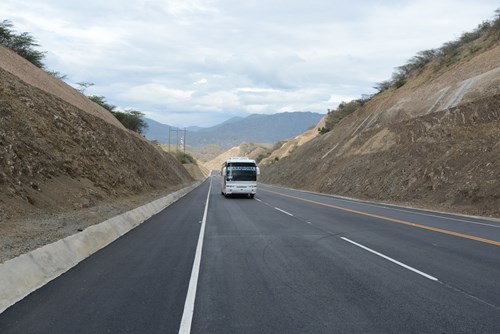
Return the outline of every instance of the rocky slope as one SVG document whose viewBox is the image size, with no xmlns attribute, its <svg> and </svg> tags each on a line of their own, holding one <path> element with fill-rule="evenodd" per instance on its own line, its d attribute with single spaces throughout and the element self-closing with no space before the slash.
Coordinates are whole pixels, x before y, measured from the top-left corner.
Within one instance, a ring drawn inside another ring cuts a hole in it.
<svg viewBox="0 0 500 334">
<path fill-rule="evenodd" d="M 184 164 L 183 166 L 195 180 L 200 180 L 204 179 L 209 176 L 210 172 L 206 167 L 198 163 L 199 164 Z"/>
<path fill-rule="evenodd" d="M 252 143 L 243 143 L 238 146 L 236 146 L 222 153 L 216 157 L 209 161 L 203 164 L 208 170 L 220 170 L 223 163 L 231 157 L 240 157 L 244 156 L 256 160 L 259 156 L 267 154 L 271 146 L 272 145 L 264 145 Z"/>
<path fill-rule="evenodd" d="M 98 105 L 89 100 L 88 98 L 62 81 L 54 77 L 49 75 L 44 71 L 34 66 L 23 58 L 12 52 L 6 48 L 0 45 L 0 68 L 12 74 L 30 86 L 37 88 L 44 92 L 57 97 L 66 102 L 78 108 L 122 129 L 125 129 L 119 121 L 112 115 Z"/>
<path fill-rule="evenodd" d="M 84 97 L 72 88 L 47 74 L 3 48 L 0 65 L 0 261 L 76 232 L 80 229 L 190 183 L 193 179 L 177 160 L 136 134 L 125 129 L 106 111 Z"/>
<path fill-rule="evenodd" d="M 319 129 L 325 126 L 325 117 L 323 117 L 318 123 L 315 127 L 293 138 L 289 139 L 285 141 L 275 150 L 271 152 L 271 154 L 260 162 L 260 166 L 266 166 L 270 165 L 283 158 L 288 156 L 293 153 L 296 149 L 319 135 Z"/>
<path fill-rule="evenodd" d="M 500 216 L 500 48 L 498 44 L 481 53 L 465 56 L 454 64 L 436 72 L 436 64 L 429 64 L 421 74 L 414 77 L 399 89 L 391 89 L 374 97 L 361 108 L 335 126 L 331 132 L 316 138 L 298 148 L 289 156 L 263 170 L 261 181 L 317 191 L 379 201 L 389 201 L 437 209 L 442 209 L 473 214 Z"/>
</svg>

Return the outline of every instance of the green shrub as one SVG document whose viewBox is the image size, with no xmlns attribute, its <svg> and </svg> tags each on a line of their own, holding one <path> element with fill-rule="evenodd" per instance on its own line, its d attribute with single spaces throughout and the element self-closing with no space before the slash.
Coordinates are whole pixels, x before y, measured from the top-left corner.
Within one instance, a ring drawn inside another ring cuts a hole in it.
<svg viewBox="0 0 500 334">
<path fill-rule="evenodd" d="M 326 133 L 330 131 L 331 130 L 326 127 L 320 127 L 322 128 L 318 128 L 318 131 L 320 135 L 326 134 Z"/>
<path fill-rule="evenodd" d="M 258 164 L 264 159 L 270 156 L 271 152 L 269 150 L 268 152 L 261 154 L 255 159 L 257 164 Z"/>
<path fill-rule="evenodd" d="M 185 153 L 181 151 L 175 153 L 175 155 L 178 161 L 183 164 L 197 164 L 197 163 L 193 156 L 188 153 Z"/>
<path fill-rule="evenodd" d="M 364 105 L 365 102 L 372 97 L 365 97 L 367 98 L 358 99 L 347 102 L 342 101 L 336 109 L 329 109 L 325 121 L 325 126 L 318 129 L 318 130 L 321 135 L 326 133 L 333 129 L 335 125 L 339 123 L 340 121 L 354 112 Z"/>
<path fill-rule="evenodd" d="M 87 97 L 92 101 L 98 104 L 115 116 L 126 128 L 136 132 L 142 135 L 147 127 L 147 125 L 142 117 L 145 114 L 136 110 L 130 109 L 126 109 L 124 112 L 116 111 L 116 106 L 115 106 L 107 102 L 105 96 L 100 96 L 92 95 Z"/>
<path fill-rule="evenodd" d="M 43 60 L 45 57 L 46 52 L 36 50 L 35 47 L 39 47 L 39 45 L 34 38 L 28 32 L 24 32 L 19 34 L 14 33 L 12 21 L 4 20 L 0 22 L 0 44 L 10 49 L 36 66 L 43 69 L 44 67 Z"/>
<path fill-rule="evenodd" d="M 126 127 L 126 128 L 143 135 L 145 129 L 147 128 L 147 124 L 145 122 L 142 117 L 145 113 L 131 109 L 127 109 L 123 112 L 115 111 L 111 113 Z"/>
<path fill-rule="evenodd" d="M 406 84 L 406 80 L 404 79 L 399 79 L 401 80 L 397 80 L 394 84 L 393 86 L 397 89 L 401 87 Z"/>
<path fill-rule="evenodd" d="M 495 11 L 495 16 L 493 20 L 489 21 L 484 21 L 476 27 L 473 31 L 463 33 L 458 39 L 444 43 L 439 49 L 434 49 L 417 52 L 417 55 L 408 60 L 407 64 L 397 67 L 393 73 L 391 79 L 375 84 L 374 88 L 380 93 L 392 88 L 398 89 L 404 85 L 410 76 L 419 74 L 424 68 L 428 64 L 434 61 L 433 70 L 438 72 L 441 68 L 449 66 L 459 61 L 462 50 L 468 50 L 471 55 L 481 49 L 474 43 L 481 38 L 497 41 L 500 37 L 500 8 Z"/>
</svg>

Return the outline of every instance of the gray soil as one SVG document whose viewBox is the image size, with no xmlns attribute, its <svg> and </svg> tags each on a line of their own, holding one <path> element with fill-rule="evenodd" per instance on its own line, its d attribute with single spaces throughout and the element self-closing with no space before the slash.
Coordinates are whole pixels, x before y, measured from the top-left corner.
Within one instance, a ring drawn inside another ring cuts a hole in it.
<svg viewBox="0 0 500 334">
<path fill-rule="evenodd" d="M 376 95 L 355 112 L 341 121 L 329 133 L 317 137 L 297 149 L 290 155 L 263 169 L 261 180 L 270 183 L 351 197 L 475 215 L 500 217 L 500 47 L 497 40 L 492 41 L 479 41 L 484 50 L 473 53 L 466 47 L 454 58 L 456 62 L 444 67 L 430 64 L 400 88 L 394 88 Z"/>
<path fill-rule="evenodd" d="M 77 232 L 91 225 L 151 201 L 192 183 L 193 179 L 175 158 L 136 134 L 125 129 L 105 110 L 90 101 L 90 110 L 85 109 L 89 100 L 64 83 L 60 82 L 18 57 L 11 55 L 0 60 L 0 262 L 4 261 Z M 36 82 L 46 82 L 44 89 L 36 88 Z"/>
</svg>

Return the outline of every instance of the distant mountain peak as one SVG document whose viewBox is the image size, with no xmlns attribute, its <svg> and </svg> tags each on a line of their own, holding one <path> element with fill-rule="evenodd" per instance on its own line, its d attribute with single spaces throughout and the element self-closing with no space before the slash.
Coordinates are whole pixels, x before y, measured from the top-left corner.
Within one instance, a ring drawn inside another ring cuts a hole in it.
<svg viewBox="0 0 500 334">
<path fill-rule="evenodd" d="M 188 145 L 197 147 L 212 144 L 216 144 L 221 146 L 226 149 L 240 144 L 244 142 L 267 143 L 273 143 L 290 138 L 302 133 L 312 126 L 316 125 L 324 115 L 319 113 L 294 111 L 295 112 L 285 112 L 273 114 L 252 114 L 245 117 L 238 116 L 230 118 L 224 122 L 214 126 L 205 128 L 195 127 L 198 130 L 192 130 L 187 135 L 186 141 Z M 145 134 L 148 139 L 156 140 L 161 143 L 168 143 L 168 125 L 159 126 L 160 123 L 144 118 L 149 127 Z"/>
</svg>

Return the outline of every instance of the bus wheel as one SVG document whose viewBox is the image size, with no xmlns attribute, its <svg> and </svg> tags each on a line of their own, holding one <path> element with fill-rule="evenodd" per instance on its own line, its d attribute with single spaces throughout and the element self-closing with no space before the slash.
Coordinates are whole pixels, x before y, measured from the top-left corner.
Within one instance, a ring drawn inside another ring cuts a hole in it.
<svg viewBox="0 0 500 334">
<path fill-rule="evenodd" d="M 255 194 L 250 194 L 250 198 L 252 198 L 253 199 Z"/>
</svg>

